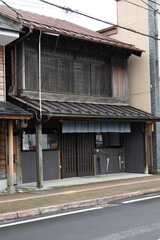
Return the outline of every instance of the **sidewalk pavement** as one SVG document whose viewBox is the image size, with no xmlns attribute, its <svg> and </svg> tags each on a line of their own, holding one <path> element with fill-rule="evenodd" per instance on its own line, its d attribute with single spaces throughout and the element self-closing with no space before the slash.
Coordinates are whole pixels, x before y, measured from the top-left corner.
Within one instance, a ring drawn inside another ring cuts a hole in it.
<svg viewBox="0 0 160 240">
<path fill-rule="evenodd" d="M 47 213 L 51 213 L 64 210 L 76 208 L 93 206 L 98 205 L 105 205 L 112 201 L 126 198 L 138 196 L 146 194 L 160 192 L 160 175 L 144 175 L 143 177 L 126 179 L 110 180 L 101 182 L 85 183 L 78 185 L 49 188 L 48 189 L 36 190 L 18 193 L 11 195 L 0 195 L 0 222 L 10 220 L 33 216 Z"/>
</svg>

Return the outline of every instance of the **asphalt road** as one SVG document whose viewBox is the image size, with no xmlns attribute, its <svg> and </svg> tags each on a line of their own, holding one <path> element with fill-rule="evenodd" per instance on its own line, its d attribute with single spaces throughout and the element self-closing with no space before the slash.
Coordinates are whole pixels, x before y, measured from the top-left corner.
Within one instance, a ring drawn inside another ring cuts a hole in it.
<svg viewBox="0 0 160 240">
<path fill-rule="evenodd" d="M 132 202 L 119 201 L 109 205 L 98 209 L 84 209 L 83 212 L 77 212 L 77 210 L 60 214 L 58 213 L 53 215 L 47 216 L 48 220 L 44 215 L 35 219 L 29 219 L 33 222 L 26 222 L 23 220 L 16 222 L 12 222 L 0 225 L 0 240 L 70 240 L 119 240 L 123 239 L 146 240 L 160 240 L 160 195 L 156 198 L 153 198 L 142 201 Z M 11 227 L 7 225 L 12 224 Z M 82 211 L 79 208 L 78 211 Z"/>
</svg>

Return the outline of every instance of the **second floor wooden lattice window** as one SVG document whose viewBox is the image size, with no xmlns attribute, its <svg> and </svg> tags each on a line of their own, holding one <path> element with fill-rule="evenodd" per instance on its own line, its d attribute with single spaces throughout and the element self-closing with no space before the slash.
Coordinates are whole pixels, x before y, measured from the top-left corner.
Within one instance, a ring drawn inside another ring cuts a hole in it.
<svg viewBox="0 0 160 240">
<path fill-rule="evenodd" d="M 42 91 L 47 92 L 59 93 L 79 95 L 95 96 L 112 97 L 112 91 L 111 68 L 111 63 L 109 59 L 103 61 L 99 61 L 95 59 L 87 59 L 81 57 L 81 59 L 76 59 L 69 57 L 69 58 L 61 56 L 54 56 L 42 54 L 41 61 L 42 87 Z M 38 90 L 38 65 L 37 54 L 30 52 L 25 52 L 25 72 L 26 90 Z"/>
</svg>

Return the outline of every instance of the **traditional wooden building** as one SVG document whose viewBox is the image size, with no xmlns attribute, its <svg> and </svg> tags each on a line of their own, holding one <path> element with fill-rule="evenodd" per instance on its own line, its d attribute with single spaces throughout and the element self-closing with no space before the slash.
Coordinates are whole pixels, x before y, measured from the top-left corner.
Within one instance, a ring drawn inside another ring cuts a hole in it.
<svg viewBox="0 0 160 240">
<path fill-rule="evenodd" d="M 16 40 L 19 36 L 19 30 L 15 27 L 4 22 L 0 23 L 0 193 L 6 192 L 7 190 L 9 194 L 14 192 L 14 184 L 17 184 L 21 178 L 21 176 L 19 173 L 19 168 L 21 164 L 20 154 L 16 154 L 16 148 L 18 151 L 19 141 L 19 136 L 17 139 L 16 132 L 18 131 L 18 127 L 19 121 L 24 120 L 30 119 L 32 114 L 11 103 L 6 100 L 6 79 L 5 74 L 6 76 L 5 65 L 6 61 L 5 60 L 5 46 Z"/>
<path fill-rule="evenodd" d="M 159 120 L 156 116 L 129 106 L 127 60 L 131 54 L 140 57 L 143 51 L 132 45 L 126 44 L 101 34 L 71 23 L 16 9 L 18 14 L 4 6 L 0 10 L 0 21 L 9 23 L 16 22 L 21 30 L 19 39 L 12 44 L 8 44 L 6 48 L 6 77 L 8 100 L 14 104 L 33 114 L 32 120 L 21 122 L 21 151 L 19 151 L 22 161 L 22 166 L 21 170 L 23 183 L 37 181 L 39 187 L 43 187 L 43 181 L 61 178 L 125 172 L 147 173 L 152 166 L 151 136 L 153 131 L 152 122 Z"/>
</svg>

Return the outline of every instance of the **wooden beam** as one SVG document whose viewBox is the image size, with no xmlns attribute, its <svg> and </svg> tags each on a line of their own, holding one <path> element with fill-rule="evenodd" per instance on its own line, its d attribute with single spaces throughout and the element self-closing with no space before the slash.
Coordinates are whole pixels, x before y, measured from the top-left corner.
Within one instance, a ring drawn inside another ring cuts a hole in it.
<svg viewBox="0 0 160 240">
<path fill-rule="evenodd" d="M 146 123 L 145 126 L 145 132 L 153 132 L 154 131 L 154 127 L 153 123 Z"/>
<path fill-rule="evenodd" d="M 13 176 L 14 172 L 13 167 L 13 121 L 11 120 L 9 120 L 9 164 L 8 179 L 8 194 L 14 194 L 15 192 L 14 181 Z"/>
<path fill-rule="evenodd" d="M 42 122 L 40 121 L 39 120 L 36 124 L 36 158 L 37 174 L 37 186 L 38 188 L 42 188 L 43 186 L 43 163 L 42 146 Z"/>
<path fill-rule="evenodd" d="M 21 119 L 22 120 L 27 119 L 28 120 L 32 118 L 29 116 L 23 116 L 9 115 L 0 115 L 0 119 L 13 120 L 17 120 Z"/>
</svg>

